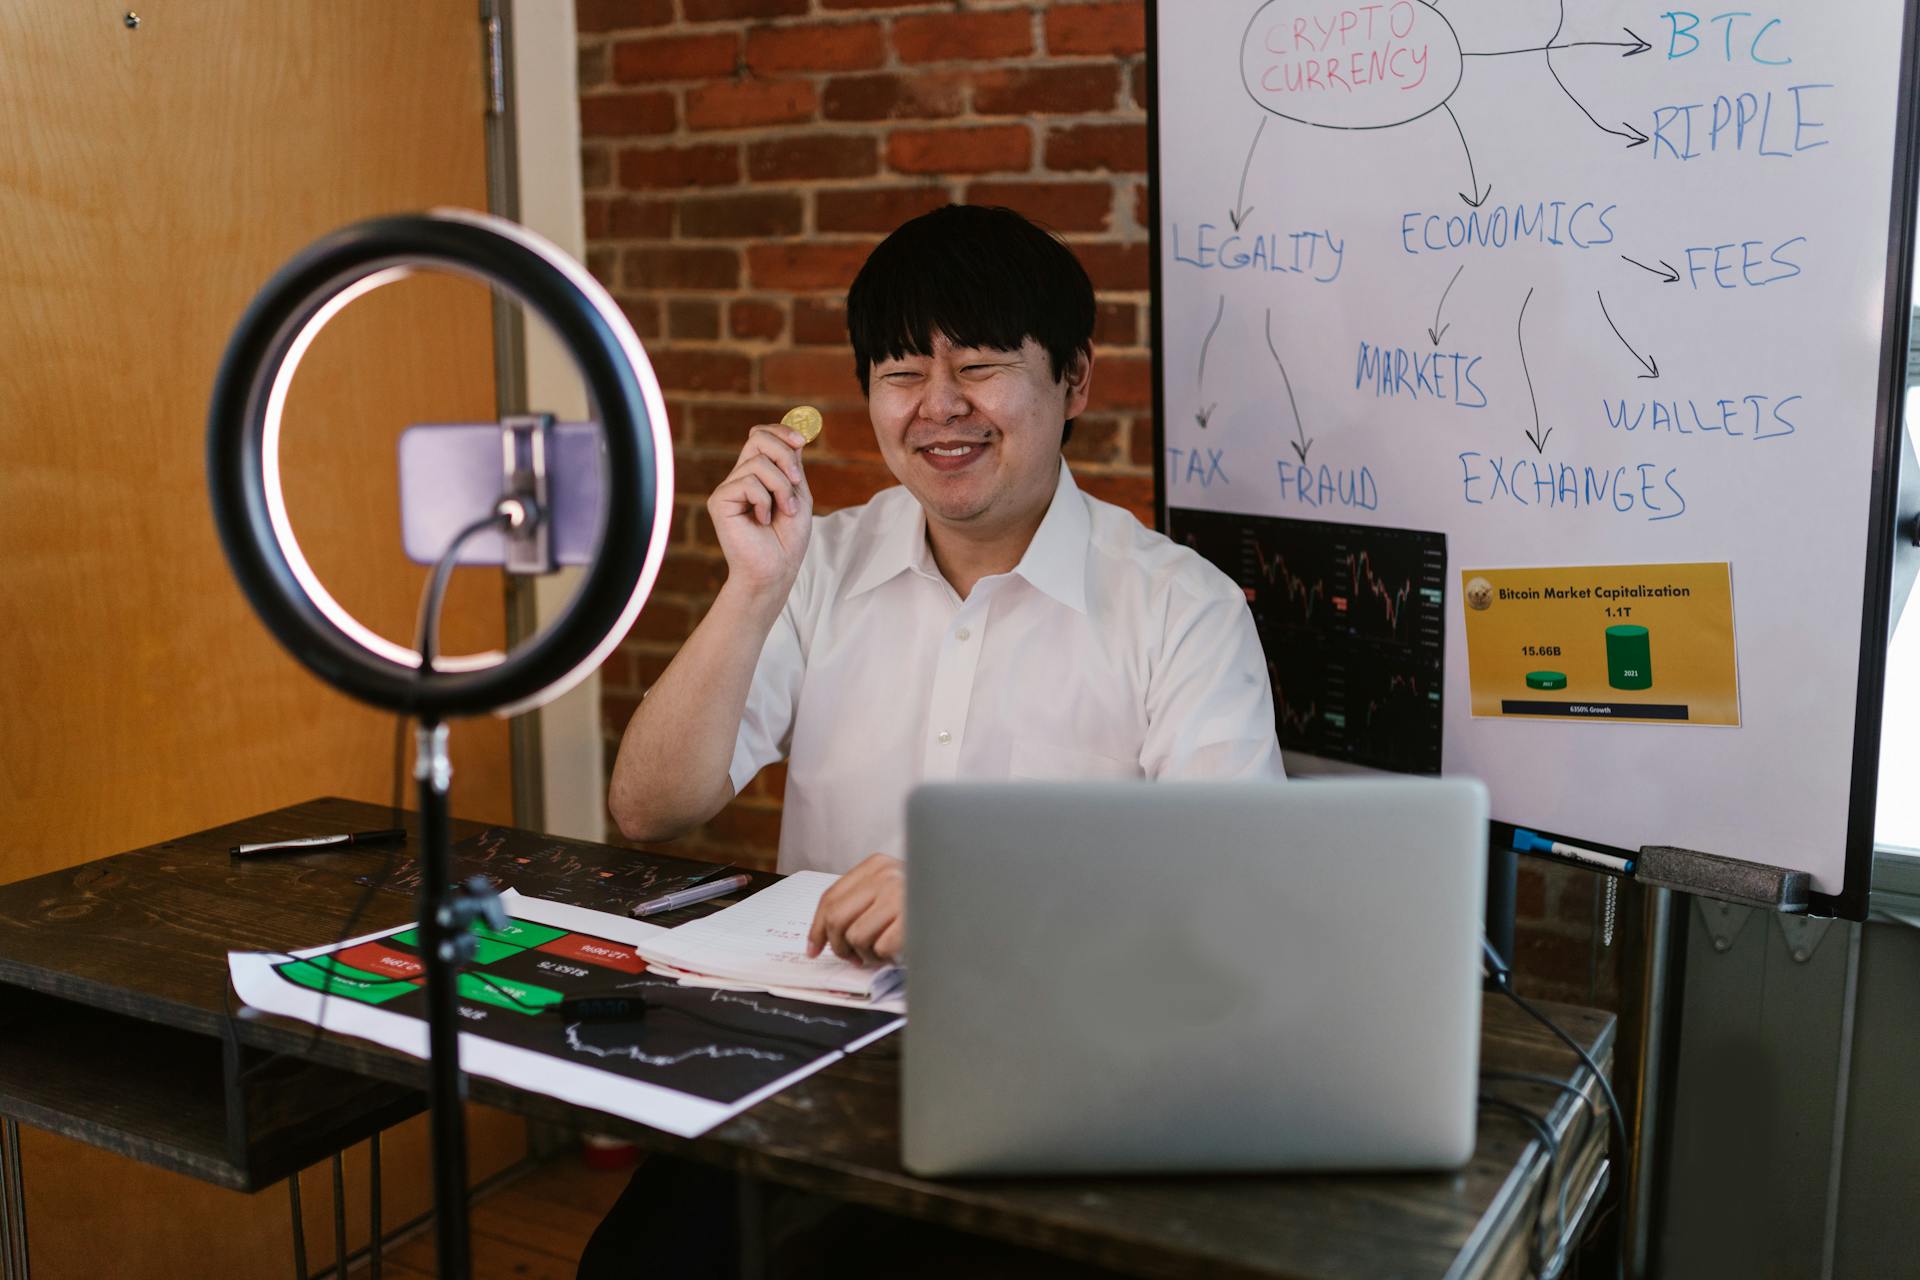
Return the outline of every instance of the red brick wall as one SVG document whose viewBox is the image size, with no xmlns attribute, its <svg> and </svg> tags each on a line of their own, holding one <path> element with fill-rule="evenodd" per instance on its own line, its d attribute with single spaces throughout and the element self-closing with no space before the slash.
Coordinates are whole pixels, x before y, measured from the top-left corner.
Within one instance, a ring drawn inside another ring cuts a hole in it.
<svg viewBox="0 0 1920 1280">
<path fill-rule="evenodd" d="M 808 401 L 826 413 L 827 433 L 808 450 L 809 479 L 821 511 L 861 502 L 891 481 L 875 450 L 844 332 L 844 290 L 876 240 L 908 217 L 953 200 L 1010 205 L 1064 236 L 1089 271 L 1100 298 L 1092 406 L 1078 422 L 1067 455 L 1083 488 L 1151 519 L 1152 476 L 1143 7 L 1137 0 L 982 4 L 961 9 L 949 0 L 579 0 L 581 108 L 589 265 L 619 298 L 647 346 L 666 393 L 676 441 L 680 516 L 660 584 L 631 637 L 604 669 L 604 726 L 610 753 L 639 698 L 701 616 L 725 572 L 702 503 L 731 466 L 746 428 Z M 686 844 L 697 855 L 770 866 L 776 845 L 784 770 L 772 769 Z M 1567 968 L 1574 957 L 1577 904 L 1557 901 L 1567 890 L 1529 880 L 1531 956 Z M 1584 951 L 1571 981 L 1585 985 Z"/>
<path fill-rule="evenodd" d="M 1516 895 L 1515 965 L 1519 976 L 1516 985 L 1522 994 L 1618 1009 L 1620 966 L 1623 957 L 1622 930 L 1617 923 L 1612 949 L 1594 947 L 1604 877 L 1582 869 L 1522 856 L 1519 861 Z M 1621 895 L 1619 914 L 1623 920 L 1627 895 Z"/>
<path fill-rule="evenodd" d="M 580 0 L 580 58 L 589 264 L 626 307 L 661 376 L 675 432 L 681 518 L 659 587 L 630 639 L 604 672 L 605 727 L 611 747 L 641 694 L 700 616 L 725 573 L 702 503 L 733 463 L 746 428 L 803 401 L 822 407 L 828 429 L 807 455 L 810 482 L 822 511 L 861 502 L 891 481 L 875 449 L 844 331 L 844 291 L 876 240 L 906 218 L 953 200 L 1011 205 L 1067 237 L 1092 275 L 1100 298 L 1092 408 L 1078 422 L 1068 455 L 1084 487 L 1151 520 L 1150 368 L 1145 344 L 1148 261 L 1145 216 L 1144 16 L 1140 3 L 1027 4 L 957 12 L 948 4 L 891 4 L 862 0 Z M 710 855 L 766 865 L 774 856 L 783 774 L 772 770 L 688 843 Z"/>
</svg>

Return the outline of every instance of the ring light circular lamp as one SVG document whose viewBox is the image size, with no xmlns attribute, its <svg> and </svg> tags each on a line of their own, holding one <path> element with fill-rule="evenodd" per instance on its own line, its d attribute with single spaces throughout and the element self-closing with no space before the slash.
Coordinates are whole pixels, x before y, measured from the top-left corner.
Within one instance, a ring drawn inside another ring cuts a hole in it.
<svg viewBox="0 0 1920 1280">
<path fill-rule="evenodd" d="M 578 262 L 545 239 L 499 217 L 461 209 L 367 220 L 330 233 L 301 252 L 269 281 L 243 315 L 221 363 L 210 406 L 207 460 L 213 511 L 222 546 L 247 598 L 275 637 L 316 676 L 351 696 L 392 712 L 435 718 L 491 712 L 509 716 L 540 705 L 571 688 L 602 662 L 629 630 L 657 576 L 672 524 L 673 474 L 670 433 L 659 385 L 637 335 L 611 296 Z M 374 632 L 340 605 L 314 575 L 289 522 L 279 473 L 281 420 L 298 363 L 321 329 L 352 301 L 419 268 L 443 270 L 502 288 L 543 319 L 570 352 L 585 383 L 602 438 L 605 508 L 597 552 L 572 600 L 552 624 L 515 652 L 439 657 L 423 673 L 420 653 Z"/>
</svg>

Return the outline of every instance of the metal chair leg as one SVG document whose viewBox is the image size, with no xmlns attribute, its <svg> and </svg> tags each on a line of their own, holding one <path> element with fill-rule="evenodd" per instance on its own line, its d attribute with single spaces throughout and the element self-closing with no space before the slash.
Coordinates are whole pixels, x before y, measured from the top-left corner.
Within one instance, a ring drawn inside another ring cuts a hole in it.
<svg viewBox="0 0 1920 1280">
<path fill-rule="evenodd" d="M 370 1237 L 369 1280 L 380 1280 L 382 1272 L 382 1258 L 384 1245 L 382 1219 L 381 1162 L 380 1134 L 376 1131 L 369 1140 L 370 1186 Z"/>
<path fill-rule="evenodd" d="M 344 1203 L 345 1198 L 344 1162 L 342 1153 L 336 1152 L 332 1157 L 332 1176 L 335 1256 L 334 1274 L 341 1280 L 346 1280 L 348 1269 L 347 1235 Z"/>
<path fill-rule="evenodd" d="M 304 1228 L 298 1170 L 287 1178 L 290 1195 L 292 1238 L 295 1280 L 308 1280 L 307 1257 L 304 1234 Z"/>
<path fill-rule="evenodd" d="M 8 1277 L 27 1280 L 30 1273 L 25 1199 L 19 1127 L 11 1117 L 0 1117 L 0 1201 L 4 1201 L 4 1209 L 0 1211 L 0 1246 L 4 1246 L 5 1271 Z"/>
</svg>

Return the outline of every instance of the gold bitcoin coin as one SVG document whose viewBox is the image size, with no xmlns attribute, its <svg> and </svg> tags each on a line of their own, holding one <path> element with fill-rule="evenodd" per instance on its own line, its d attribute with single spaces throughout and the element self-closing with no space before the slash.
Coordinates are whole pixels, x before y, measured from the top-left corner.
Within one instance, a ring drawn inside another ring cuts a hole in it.
<svg viewBox="0 0 1920 1280">
<path fill-rule="evenodd" d="M 809 405 L 801 405 L 791 409 L 782 417 L 782 424 L 799 432 L 809 444 L 820 435 L 823 428 L 823 420 L 819 409 Z"/>
</svg>

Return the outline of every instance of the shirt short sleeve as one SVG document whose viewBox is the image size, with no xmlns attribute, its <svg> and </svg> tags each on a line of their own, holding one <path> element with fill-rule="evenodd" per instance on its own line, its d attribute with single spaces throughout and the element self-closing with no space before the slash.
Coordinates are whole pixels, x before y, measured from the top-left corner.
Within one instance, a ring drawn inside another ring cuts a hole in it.
<svg viewBox="0 0 1920 1280">
<path fill-rule="evenodd" d="M 1213 593 L 1183 599 L 1170 609 L 1159 662 L 1148 685 L 1147 731 L 1140 755 L 1146 777 L 1157 780 L 1282 779 L 1285 773 L 1275 728 L 1271 686 L 1264 653 L 1250 612 L 1237 591 L 1233 594 Z"/>
<path fill-rule="evenodd" d="M 797 586 L 769 633 L 757 663 L 738 732 L 728 775 L 736 795 L 766 766 L 785 759 L 789 752 L 806 662 L 797 619 L 796 599 L 800 594 Z"/>
</svg>

